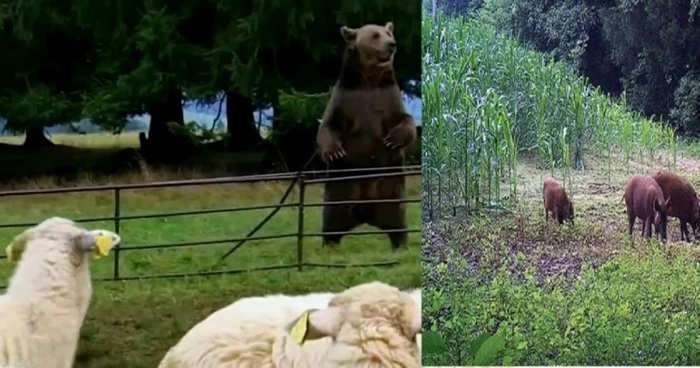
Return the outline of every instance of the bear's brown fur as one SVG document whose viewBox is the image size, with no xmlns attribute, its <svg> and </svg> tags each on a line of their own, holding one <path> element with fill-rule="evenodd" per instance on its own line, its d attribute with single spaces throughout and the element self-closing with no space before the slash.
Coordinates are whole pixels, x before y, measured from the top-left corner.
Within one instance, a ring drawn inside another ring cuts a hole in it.
<svg viewBox="0 0 700 368">
<path fill-rule="evenodd" d="M 694 237 L 700 221 L 700 199 L 691 184 L 678 175 L 668 170 L 661 169 L 653 173 L 652 177 L 659 185 L 663 192 L 665 199 L 674 198 L 669 204 L 668 216 L 678 218 L 680 222 L 681 236 L 682 240 L 691 241 L 688 231 L 687 224 L 690 224 Z"/>
<path fill-rule="evenodd" d="M 642 221 L 642 237 L 651 237 L 651 227 L 657 215 L 659 225 L 657 229 L 663 242 L 666 242 L 667 214 L 667 209 L 669 200 L 664 200 L 663 192 L 657 182 L 652 177 L 636 174 L 631 177 L 626 186 L 625 190 L 624 199 L 626 204 L 628 217 L 628 233 L 631 237 L 635 220 L 638 218 Z"/>
<path fill-rule="evenodd" d="M 402 96 L 394 75 L 393 59 L 396 48 L 393 22 L 385 25 L 365 25 L 357 29 L 341 27 L 340 32 L 346 43 L 340 76 L 332 91 L 331 96 L 321 119 L 317 136 L 318 154 L 331 170 L 348 169 L 362 169 L 403 166 L 405 158 L 404 148 L 415 142 L 417 132 L 414 120 L 404 107 Z M 349 231 L 362 224 L 369 224 L 384 230 L 394 230 L 406 228 L 406 208 L 404 203 L 384 203 L 380 204 L 355 204 L 325 205 L 323 209 L 323 232 L 342 232 Z M 401 176 L 346 181 L 333 181 L 325 184 L 324 202 L 382 199 L 403 199 L 405 195 L 405 178 Z M 387 233 L 394 249 L 405 246 L 408 238 L 406 231 Z M 343 234 L 332 234 L 322 237 L 325 245 L 340 244 Z M 360 171 L 345 173 L 333 173 L 331 177 L 368 174 Z"/>
<path fill-rule="evenodd" d="M 545 210 L 545 218 L 547 222 L 549 219 L 549 213 L 559 224 L 563 224 L 563 220 L 569 220 L 573 225 L 574 210 L 572 202 L 569 199 L 564 188 L 553 178 L 545 178 L 543 186 L 543 199 Z"/>
</svg>

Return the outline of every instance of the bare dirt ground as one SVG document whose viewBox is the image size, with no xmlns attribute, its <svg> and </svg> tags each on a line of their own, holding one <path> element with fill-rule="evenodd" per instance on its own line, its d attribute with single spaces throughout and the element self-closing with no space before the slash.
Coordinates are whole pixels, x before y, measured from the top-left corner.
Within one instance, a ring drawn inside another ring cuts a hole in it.
<svg viewBox="0 0 700 368">
<path fill-rule="evenodd" d="M 560 226 L 553 221 L 545 223 L 541 184 L 548 175 L 563 182 L 562 171 L 548 172 L 530 159 L 521 159 L 518 166 L 519 180 L 518 204 L 507 211 L 451 216 L 435 221 L 424 221 L 423 263 L 429 265 L 446 264 L 448 268 L 463 270 L 455 273 L 456 278 L 465 277 L 479 270 L 488 271 L 506 267 L 516 278 L 523 278 L 529 267 L 543 286 L 576 279 L 584 265 L 595 267 L 624 252 L 644 253 L 650 247 L 659 247 L 659 242 L 640 238 L 641 224 L 636 221 L 632 242 L 627 235 L 627 223 L 626 208 L 622 200 L 625 184 L 633 173 L 649 174 L 659 168 L 674 169 L 660 162 L 642 163 L 632 161 L 609 165 L 604 161 L 589 160 L 584 171 L 572 171 L 570 183 L 566 183 L 568 193 L 574 204 L 576 224 Z M 681 241 L 678 219 L 670 218 L 668 228 L 668 243 L 664 249 L 671 256 L 680 249 L 688 250 L 700 256 L 695 245 Z M 678 157 L 675 170 L 698 188 L 700 183 L 700 160 L 688 157 Z M 430 272 L 424 272 L 425 282 L 430 282 Z"/>
</svg>

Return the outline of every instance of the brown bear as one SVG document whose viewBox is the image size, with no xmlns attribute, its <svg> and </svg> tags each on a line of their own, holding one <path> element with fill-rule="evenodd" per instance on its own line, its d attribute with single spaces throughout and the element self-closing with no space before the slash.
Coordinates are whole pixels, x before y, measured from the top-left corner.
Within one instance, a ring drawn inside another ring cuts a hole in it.
<svg viewBox="0 0 700 368">
<path fill-rule="evenodd" d="M 411 115 L 406 111 L 393 69 L 393 60 L 396 49 L 396 43 L 393 35 L 394 27 L 392 21 L 383 26 L 369 24 L 357 29 L 341 27 L 340 32 L 346 43 L 340 76 L 332 90 L 330 99 L 321 118 L 316 140 L 318 154 L 330 170 L 351 169 L 356 170 L 341 173 L 333 172 L 328 177 L 335 178 L 358 175 L 380 173 L 376 171 L 365 172 L 361 169 L 404 166 L 405 157 L 404 148 L 413 144 L 416 138 L 416 125 Z M 378 204 L 324 204 L 322 227 L 323 232 L 347 232 L 362 224 L 368 224 L 383 230 L 406 229 L 406 203 L 382 203 Z M 324 190 L 324 202 L 351 201 L 381 199 L 403 199 L 405 195 L 405 176 L 326 182 Z M 387 232 L 394 250 L 407 245 L 408 235 L 406 231 Z M 330 234 L 323 237 L 323 245 L 338 245 L 344 234 Z"/>
</svg>

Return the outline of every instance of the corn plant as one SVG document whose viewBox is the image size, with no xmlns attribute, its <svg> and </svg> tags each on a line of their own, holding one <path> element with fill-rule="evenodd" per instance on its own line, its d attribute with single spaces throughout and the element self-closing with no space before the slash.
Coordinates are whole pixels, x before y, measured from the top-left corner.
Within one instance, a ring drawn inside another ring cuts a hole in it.
<svg viewBox="0 0 700 368">
<path fill-rule="evenodd" d="M 675 162 L 676 138 L 668 126 L 629 111 L 623 95 L 615 100 L 589 85 L 586 78 L 578 76 L 564 65 L 522 46 L 488 26 L 460 18 L 449 18 L 438 12 L 435 18 L 423 16 L 423 107 L 425 119 L 422 157 L 424 165 L 423 184 L 425 205 L 431 215 L 448 209 L 453 214 L 458 206 L 471 210 L 518 200 L 517 155 L 529 154 L 539 159 L 555 177 L 560 171 L 570 186 L 570 171 L 585 169 L 585 155 L 598 155 L 606 160 L 609 179 L 613 158 L 620 153 L 627 161 L 636 158 L 650 164 L 657 154 L 666 154 L 666 162 Z"/>
</svg>

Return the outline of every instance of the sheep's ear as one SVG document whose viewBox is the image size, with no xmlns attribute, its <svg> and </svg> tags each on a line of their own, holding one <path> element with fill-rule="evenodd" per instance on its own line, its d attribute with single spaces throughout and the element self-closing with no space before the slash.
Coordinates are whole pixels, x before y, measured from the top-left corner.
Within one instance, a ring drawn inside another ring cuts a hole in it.
<svg viewBox="0 0 700 368">
<path fill-rule="evenodd" d="M 286 326 L 286 330 L 294 341 L 298 344 L 302 345 L 305 341 L 317 339 L 324 337 L 326 337 L 321 335 L 310 326 L 310 315 L 318 310 L 316 309 L 312 309 L 305 311 L 302 315 Z"/>
<path fill-rule="evenodd" d="M 309 317 L 309 332 L 319 337 L 334 336 L 339 332 L 342 321 L 342 310 L 338 307 L 330 307 L 311 313 Z"/>
<path fill-rule="evenodd" d="M 21 234 L 15 237 L 10 244 L 6 247 L 5 251 L 6 255 L 8 261 L 14 261 L 18 260 L 21 256 L 25 249 L 28 238 L 28 231 L 26 231 Z"/>
<path fill-rule="evenodd" d="M 80 250 L 87 252 L 94 252 L 96 259 L 107 256 L 113 247 L 120 243 L 121 239 L 116 233 L 105 230 L 84 231 L 77 239 L 77 245 Z"/>
<path fill-rule="evenodd" d="M 404 324 L 403 328 L 406 335 L 410 337 L 413 337 L 420 333 L 422 328 L 421 309 L 419 305 L 412 300 L 409 296 L 408 298 L 411 302 L 407 304 L 404 308 Z"/>
</svg>

